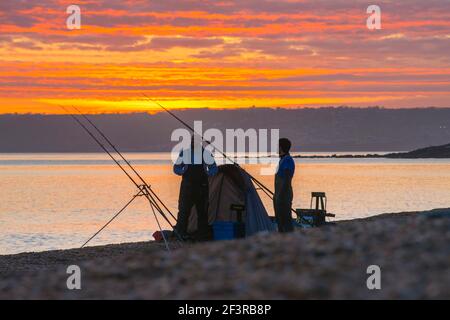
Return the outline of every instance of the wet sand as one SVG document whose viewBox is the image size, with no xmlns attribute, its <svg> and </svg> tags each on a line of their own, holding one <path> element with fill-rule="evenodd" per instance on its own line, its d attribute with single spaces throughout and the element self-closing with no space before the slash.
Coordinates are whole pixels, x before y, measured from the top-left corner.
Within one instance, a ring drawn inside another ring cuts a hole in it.
<svg viewBox="0 0 450 320">
<path fill-rule="evenodd" d="M 152 242 L 131 243 L 78 249 L 0 256 L 0 299 L 243 299 L 379 299 L 383 298 L 396 299 L 437 298 L 450 300 L 450 209 L 438 209 L 433 211 L 388 214 L 362 219 L 341 222 L 319 228 L 299 230 L 289 235 L 263 234 L 241 240 L 186 245 L 166 253 L 163 244 Z M 80 265 L 82 290 L 68 290 L 66 285 L 68 265 Z M 369 276 L 366 272 L 369 265 L 378 265 L 381 269 L 381 290 L 368 290 L 366 281 Z"/>
</svg>

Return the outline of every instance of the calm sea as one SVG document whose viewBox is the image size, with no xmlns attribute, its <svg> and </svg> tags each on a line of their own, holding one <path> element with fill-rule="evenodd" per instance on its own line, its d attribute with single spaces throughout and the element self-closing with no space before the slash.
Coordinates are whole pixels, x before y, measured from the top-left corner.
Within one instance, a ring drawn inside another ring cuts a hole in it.
<svg viewBox="0 0 450 320">
<path fill-rule="evenodd" d="M 0 254 L 78 247 L 115 214 L 131 197 L 135 191 L 134 187 L 122 172 L 104 154 L 0 154 Z M 297 172 L 293 182 L 295 194 L 294 207 L 309 208 L 311 191 L 325 191 L 328 197 L 328 211 L 337 214 L 337 219 L 350 219 L 392 212 L 423 210 L 441 207 L 450 207 L 450 160 L 398 160 L 376 159 L 297 159 Z M 134 204 L 97 237 L 90 245 L 150 240 L 156 225 L 147 203 L 139 198 Z M 126 155 L 148 181 L 171 210 L 176 213 L 180 178 L 172 174 L 169 153 L 135 153 Z M 272 189 L 273 176 L 260 175 L 262 165 L 253 164 L 243 166 Z M 272 210 L 271 201 L 262 194 L 262 198 L 270 214 Z"/>
</svg>

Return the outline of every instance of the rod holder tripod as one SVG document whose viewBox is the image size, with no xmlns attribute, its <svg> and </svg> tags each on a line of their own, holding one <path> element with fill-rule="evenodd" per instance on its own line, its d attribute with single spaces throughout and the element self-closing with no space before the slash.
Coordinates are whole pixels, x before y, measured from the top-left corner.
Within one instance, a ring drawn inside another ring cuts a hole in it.
<svg viewBox="0 0 450 320">
<path fill-rule="evenodd" d="M 131 198 L 129 202 L 110 219 L 107 223 L 92 236 L 80 247 L 82 248 L 85 246 L 102 231 L 127 208 L 136 198 L 141 196 L 143 195 L 141 190 Z"/>
<path fill-rule="evenodd" d="M 174 229 L 173 225 L 162 208 L 164 208 L 169 215 L 176 221 L 177 220 L 168 208 L 151 188 L 143 178 L 131 164 L 100 129 L 85 115 L 80 112 L 76 107 L 72 106 L 73 109 L 77 111 L 86 123 L 83 123 L 78 117 L 73 114 L 69 113 L 65 107 L 59 106 L 64 110 L 70 114 L 70 115 L 83 129 L 101 148 L 108 155 L 138 189 L 139 191 L 132 199 L 97 232 L 80 247 L 82 248 L 105 228 L 139 196 L 145 196 L 149 202 L 151 208 L 156 221 L 161 232 L 162 232 L 161 225 L 157 216 L 156 212 L 164 218 L 169 225 Z M 135 177 L 127 170 L 124 167 L 113 154 L 113 152 L 108 150 L 104 144 L 106 142 L 125 163 L 128 168 L 134 173 Z M 164 236 L 164 240 L 168 251 L 170 252 L 166 238 Z M 142 182 L 142 184 L 138 184 L 138 180 Z M 96 134 L 90 130 L 95 130 Z M 90 125 L 92 129 L 87 128 Z M 102 138 L 104 141 L 100 141 Z"/>
<path fill-rule="evenodd" d="M 151 194 L 151 190 L 149 185 L 145 184 L 138 185 L 138 191 L 126 204 L 126 205 L 118 212 L 100 229 L 84 243 L 81 247 L 82 248 L 92 240 L 126 209 L 136 198 L 144 196 L 148 199 L 152 211 L 162 235 L 165 243 L 166 249 L 170 251 L 168 244 L 168 240 L 165 235 L 162 231 L 162 228 L 158 218 L 155 211 L 155 205 L 158 205 L 152 201 Z"/>
<path fill-rule="evenodd" d="M 138 185 L 138 187 L 139 193 L 137 194 L 141 194 L 138 196 L 150 196 L 150 186 L 149 186 L 145 184 L 140 184 L 142 185 Z"/>
</svg>

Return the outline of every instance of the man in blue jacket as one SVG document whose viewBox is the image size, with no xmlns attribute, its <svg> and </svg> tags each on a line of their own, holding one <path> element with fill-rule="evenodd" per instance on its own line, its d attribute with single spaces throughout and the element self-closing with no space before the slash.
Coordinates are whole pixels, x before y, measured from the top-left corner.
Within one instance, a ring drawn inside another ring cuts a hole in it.
<svg viewBox="0 0 450 320">
<path fill-rule="evenodd" d="M 209 236 L 208 211 L 209 190 L 208 177 L 216 174 L 218 170 L 217 166 L 211 153 L 203 148 L 201 138 L 195 136 L 196 137 L 192 137 L 190 148 L 181 151 L 173 168 L 175 174 L 182 176 L 182 180 L 180 188 L 179 201 L 178 207 L 179 209 L 176 228 L 177 232 L 181 237 L 188 238 L 188 231 L 187 233 L 189 219 L 192 208 L 195 205 L 197 213 L 197 232 L 196 239 L 202 241 L 207 240 Z"/>
<path fill-rule="evenodd" d="M 295 171 L 295 163 L 289 152 L 291 148 L 291 142 L 286 138 L 281 138 L 279 141 L 279 156 L 280 158 L 277 170 L 275 176 L 275 189 L 273 201 L 276 220 L 278 225 L 278 229 L 281 233 L 294 231 L 292 220 L 291 211 L 293 195 L 292 185 L 292 181 Z"/>
</svg>

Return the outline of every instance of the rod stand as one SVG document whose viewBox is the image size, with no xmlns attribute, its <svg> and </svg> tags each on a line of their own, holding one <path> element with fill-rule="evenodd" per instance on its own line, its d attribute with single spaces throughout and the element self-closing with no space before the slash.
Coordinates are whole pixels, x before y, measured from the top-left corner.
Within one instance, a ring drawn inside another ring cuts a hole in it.
<svg viewBox="0 0 450 320">
<path fill-rule="evenodd" d="M 127 208 L 137 197 L 142 196 L 142 191 L 141 189 L 138 193 L 133 196 L 127 204 L 112 217 L 109 221 L 92 236 L 80 247 L 82 248 L 85 246 L 94 238 L 103 230 Z"/>
<path fill-rule="evenodd" d="M 150 186 L 149 186 L 145 184 L 140 184 L 142 185 L 138 185 L 138 189 L 140 194 L 139 196 L 150 196 Z"/>
</svg>

